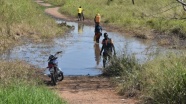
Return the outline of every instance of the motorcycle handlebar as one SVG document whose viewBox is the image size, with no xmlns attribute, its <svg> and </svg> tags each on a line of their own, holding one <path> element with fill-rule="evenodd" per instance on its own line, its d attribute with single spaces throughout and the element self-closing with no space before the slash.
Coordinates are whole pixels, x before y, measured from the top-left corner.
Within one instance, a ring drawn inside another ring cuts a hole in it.
<svg viewBox="0 0 186 104">
<path fill-rule="evenodd" d="M 62 51 L 57 51 L 59 52 L 56 52 L 54 56 L 55 56 L 60 53 L 62 53 Z"/>
<path fill-rule="evenodd" d="M 52 58 L 53 59 L 56 58 L 57 60 L 56 54 L 57 55 L 60 53 L 62 53 L 62 51 L 60 51 L 56 52 L 54 55 L 50 55 L 48 59 L 49 62 Z"/>
</svg>

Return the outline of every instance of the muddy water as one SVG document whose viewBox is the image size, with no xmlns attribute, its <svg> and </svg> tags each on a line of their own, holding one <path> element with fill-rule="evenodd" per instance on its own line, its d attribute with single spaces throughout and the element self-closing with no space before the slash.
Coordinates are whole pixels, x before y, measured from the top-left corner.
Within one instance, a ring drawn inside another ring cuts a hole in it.
<svg viewBox="0 0 186 104">
<path fill-rule="evenodd" d="M 101 44 L 97 44 L 93 41 L 94 31 L 94 27 L 85 25 L 80 22 L 79 23 L 73 22 L 67 22 L 68 25 L 73 26 L 74 26 L 74 29 L 68 33 L 65 37 L 60 37 L 56 38 L 53 42 L 43 43 L 36 44 L 34 43 L 29 42 L 21 46 L 18 46 L 2 55 L 1 57 L 7 60 L 17 59 L 26 61 L 40 68 L 45 68 L 47 65 L 47 60 L 49 55 L 54 53 L 58 51 L 64 51 L 58 57 L 58 63 L 59 67 L 63 70 L 65 76 L 66 75 L 96 75 L 101 74 L 102 62 L 102 57 L 100 57 L 99 53 L 101 48 Z M 124 34 L 120 33 L 116 33 L 103 30 L 103 33 L 106 32 L 110 35 L 108 36 L 113 39 L 117 53 L 118 57 L 124 53 L 131 54 L 135 54 L 137 58 L 141 62 L 142 62 L 146 61 L 149 57 L 150 56 L 146 54 L 153 53 L 159 51 L 159 48 L 152 42 L 140 40 L 132 37 L 122 36 Z M 56 20 L 57 23 L 61 23 L 65 21 L 60 20 Z M 100 39 L 100 42 L 103 38 L 103 35 Z"/>
</svg>

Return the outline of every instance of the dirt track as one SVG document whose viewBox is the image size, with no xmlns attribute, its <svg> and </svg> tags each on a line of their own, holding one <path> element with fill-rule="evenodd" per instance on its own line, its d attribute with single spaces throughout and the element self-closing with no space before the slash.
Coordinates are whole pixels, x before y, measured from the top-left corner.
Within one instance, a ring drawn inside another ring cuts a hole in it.
<svg viewBox="0 0 186 104">
<path fill-rule="evenodd" d="M 60 82 L 55 86 L 54 87 L 49 85 L 50 88 L 58 92 L 57 93 L 70 104 L 135 104 L 136 102 L 136 100 L 132 99 L 126 99 L 123 97 L 118 95 L 115 87 L 112 83 L 110 83 L 109 79 L 104 77 L 92 76 L 94 77 L 88 76 L 65 76 L 64 80 L 61 82 Z M 71 21 L 75 22 L 78 20 L 75 18 L 69 17 L 59 13 L 58 11 L 59 7 L 54 7 L 56 8 L 49 8 L 45 10 L 46 13 L 55 17 L 63 19 L 67 21 Z M 45 6 L 47 7 L 52 5 L 44 3 L 40 0 L 36 0 L 36 2 L 40 5 Z M 89 25 L 93 24 L 93 21 L 89 20 L 85 20 L 84 23 Z M 45 82 L 48 83 L 50 82 L 50 78 L 45 78 Z"/>
<path fill-rule="evenodd" d="M 131 99 L 126 99 L 123 97 L 118 95 L 113 84 L 111 84 L 108 78 L 95 76 L 66 76 L 64 80 L 61 82 L 57 82 L 59 83 L 55 86 L 54 87 L 49 85 L 50 88 L 56 91 L 57 91 L 58 94 L 70 104 L 135 104 L 137 100 Z M 48 77 L 48 81 L 47 79 L 46 82 L 50 83 L 50 79 Z"/>
</svg>

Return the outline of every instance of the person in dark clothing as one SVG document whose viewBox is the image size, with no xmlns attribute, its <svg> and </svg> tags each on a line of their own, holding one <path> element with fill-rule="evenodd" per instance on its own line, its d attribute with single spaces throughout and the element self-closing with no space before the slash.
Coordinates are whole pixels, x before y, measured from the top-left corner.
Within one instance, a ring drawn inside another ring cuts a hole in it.
<svg viewBox="0 0 186 104">
<path fill-rule="evenodd" d="M 95 27 L 95 34 L 94 38 L 95 36 L 95 40 L 98 44 L 99 42 L 100 37 L 102 34 L 102 26 L 101 28 L 100 24 L 96 24 Z"/>
<path fill-rule="evenodd" d="M 103 50 L 103 67 L 105 68 L 106 61 L 111 59 L 113 53 L 112 53 L 114 50 L 114 55 L 116 55 L 115 48 L 115 47 L 111 38 L 109 38 L 107 33 L 104 33 L 104 39 L 102 41 L 102 48 L 101 49 L 100 54 L 101 56 Z"/>
</svg>

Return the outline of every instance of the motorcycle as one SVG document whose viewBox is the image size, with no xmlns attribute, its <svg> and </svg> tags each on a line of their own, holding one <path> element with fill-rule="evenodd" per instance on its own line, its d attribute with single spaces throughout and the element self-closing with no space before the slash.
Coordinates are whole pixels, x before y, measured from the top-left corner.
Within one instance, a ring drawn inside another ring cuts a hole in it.
<svg viewBox="0 0 186 104">
<path fill-rule="evenodd" d="M 62 51 L 59 51 L 58 53 L 57 51 L 55 55 L 50 55 L 48 59 L 48 64 L 47 69 L 48 69 L 50 73 L 48 75 L 49 78 L 50 76 L 52 84 L 55 85 L 56 85 L 57 81 L 61 81 L 65 78 L 64 77 L 62 70 L 58 67 L 58 63 L 57 58 L 59 58 L 55 56 L 58 55 L 60 53 L 62 53 Z"/>
</svg>

